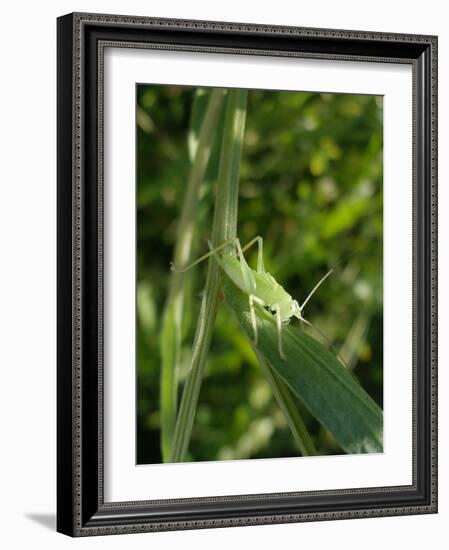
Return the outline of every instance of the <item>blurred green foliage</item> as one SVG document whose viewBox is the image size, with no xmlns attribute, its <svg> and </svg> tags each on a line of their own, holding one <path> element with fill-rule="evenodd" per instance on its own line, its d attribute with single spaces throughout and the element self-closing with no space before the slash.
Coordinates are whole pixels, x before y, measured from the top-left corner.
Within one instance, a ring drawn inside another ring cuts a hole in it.
<svg viewBox="0 0 449 550">
<path fill-rule="evenodd" d="M 336 271 L 323 285 L 308 304 L 303 314 L 326 335 L 375 401 L 382 407 L 383 371 L 382 264 L 382 98 L 373 96 L 252 90 L 249 95 L 241 174 L 238 236 L 243 244 L 256 235 L 263 236 L 265 267 L 300 303 L 329 268 L 338 264 Z M 137 94 L 137 405 L 137 463 L 161 463 L 160 442 L 159 386 L 160 363 L 159 337 L 178 218 L 190 166 L 188 143 L 188 131 L 195 88 L 188 87 L 140 85 Z M 295 456 L 298 452 L 285 420 L 275 401 L 247 340 L 227 306 L 223 304 L 219 309 L 207 369 L 203 382 L 189 452 L 190 461 Z M 188 363 L 206 265 L 188 276 L 191 288 L 182 357 L 181 387 Z M 204 184 L 199 207 L 195 257 L 206 250 L 211 228 L 213 199 L 211 185 Z M 298 404 L 320 454 L 341 453 L 332 437 Z M 255 265 L 255 249 L 248 251 L 249 264 Z M 319 339 L 320 335 L 312 330 L 311 335 Z"/>
</svg>

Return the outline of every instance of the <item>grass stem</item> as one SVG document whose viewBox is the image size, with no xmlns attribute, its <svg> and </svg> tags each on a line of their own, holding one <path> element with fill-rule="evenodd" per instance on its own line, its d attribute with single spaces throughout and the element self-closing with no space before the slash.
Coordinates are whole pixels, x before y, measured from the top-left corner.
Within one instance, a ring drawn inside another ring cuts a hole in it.
<svg viewBox="0 0 449 550">
<path fill-rule="evenodd" d="M 184 304 L 185 298 L 185 277 L 183 273 L 171 273 L 168 297 L 164 312 L 161 336 L 161 356 L 162 360 L 160 390 L 161 412 L 161 445 L 163 461 L 167 462 L 170 458 L 172 441 L 176 422 L 178 385 L 177 374 L 180 358 Z M 214 136 L 223 107 L 226 93 L 225 89 L 214 89 L 211 93 L 199 133 L 196 153 L 191 168 L 187 184 L 177 231 L 177 236 L 173 258 L 175 265 L 180 266 L 186 265 L 190 259 L 197 212 L 200 189 L 203 182 L 210 157 Z"/>
<path fill-rule="evenodd" d="M 240 160 L 245 123 L 247 94 L 247 90 L 229 90 L 227 99 L 218 181 L 212 230 L 212 242 L 215 246 L 226 240 L 236 236 L 237 224 Z M 191 363 L 185 384 L 175 428 L 171 453 L 171 462 L 179 462 L 184 461 L 189 444 L 204 371 L 206 364 L 219 300 L 220 288 L 220 275 L 217 263 L 212 259 L 208 262 L 208 271 L 193 346 Z"/>
</svg>

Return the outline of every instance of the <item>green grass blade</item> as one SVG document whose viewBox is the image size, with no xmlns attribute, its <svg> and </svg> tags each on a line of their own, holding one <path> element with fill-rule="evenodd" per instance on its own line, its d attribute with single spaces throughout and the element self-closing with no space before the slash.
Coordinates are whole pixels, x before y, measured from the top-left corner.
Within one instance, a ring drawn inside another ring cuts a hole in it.
<svg viewBox="0 0 449 550">
<path fill-rule="evenodd" d="M 212 240 L 214 244 L 222 242 L 236 235 L 237 219 L 240 159 L 245 122 L 247 91 L 243 90 L 230 90 L 228 94 L 224 127 L 222 139 L 220 166 L 212 232 Z M 206 365 L 218 304 L 220 289 L 220 279 L 219 268 L 215 261 L 209 261 L 205 289 L 203 295 L 192 351 L 191 364 L 184 388 L 175 430 L 171 455 L 171 462 L 179 462 L 183 460 L 187 451 L 193 425 L 204 370 Z"/>
<path fill-rule="evenodd" d="M 190 259 L 200 191 L 209 161 L 216 128 L 222 111 L 226 92 L 222 89 L 215 89 L 209 94 L 203 94 L 195 103 L 201 102 L 201 108 L 194 109 L 191 123 L 192 129 L 191 134 L 196 137 L 193 159 L 178 227 L 177 238 L 174 251 L 174 263 L 178 266 L 186 265 Z M 164 312 L 160 342 L 161 359 L 162 359 L 160 384 L 161 418 L 161 446 L 163 461 L 169 460 L 177 413 L 177 396 L 178 390 L 177 373 L 180 357 L 186 284 L 186 276 L 182 273 L 171 273 L 168 298 Z"/>
<path fill-rule="evenodd" d="M 302 417 L 288 387 L 277 373 L 271 367 L 262 354 L 257 348 L 253 346 L 257 359 L 261 367 L 263 372 L 271 387 L 274 395 L 279 406 L 285 416 L 293 437 L 300 451 L 303 456 L 312 456 L 317 455 L 317 451 L 313 442 L 308 432 Z"/>
<path fill-rule="evenodd" d="M 319 342 L 301 330 L 299 326 L 283 326 L 282 333 L 283 346 L 286 359 L 280 359 L 277 332 L 274 316 L 258 305 L 256 312 L 258 331 L 258 340 L 257 351 L 271 368 L 288 386 L 307 408 L 334 437 L 340 446 L 348 453 L 383 452 L 383 412 L 356 380 L 352 374 L 340 363 L 336 357 Z M 253 340 L 253 331 L 251 323 L 248 299 L 223 273 L 222 282 L 226 300 L 236 315 L 239 322 L 249 338 Z"/>
</svg>

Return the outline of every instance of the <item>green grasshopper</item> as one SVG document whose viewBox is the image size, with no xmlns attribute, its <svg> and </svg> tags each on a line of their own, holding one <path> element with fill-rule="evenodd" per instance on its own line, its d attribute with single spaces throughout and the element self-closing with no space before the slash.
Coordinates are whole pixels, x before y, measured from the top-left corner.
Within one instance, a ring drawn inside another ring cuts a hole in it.
<svg viewBox="0 0 449 550">
<path fill-rule="evenodd" d="M 263 260 L 263 240 L 261 236 L 256 236 L 242 248 L 238 238 L 234 238 L 224 242 L 214 249 L 209 241 L 210 251 L 182 269 L 177 269 L 172 264 L 171 269 L 178 272 L 185 272 L 211 256 L 215 259 L 226 274 L 241 291 L 248 295 L 251 320 L 254 336 L 254 344 L 257 345 L 258 337 L 255 309 L 255 304 L 260 305 L 271 312 L 275 316 L 278 336 L 278 346 L 280 357 L 285 360 L 285 356 L 282 346 L 282 324 L 288 324 L 293 317 L 317 330 L 311 323 L 304 318 L 302 312 L 307 303 L 319 287 L 333 271 L 333 268 L 323 276 L 308 295 L 301 305 L 278 283 L 272 275 L 265 270 Z M 250 268 L 246 261 L 243 253 L 256 242 L 258 246 L 257 272 Z M 223 249 L 231 245 L 235 246 L 236 254 L 224 253 Z"/>
</svg>

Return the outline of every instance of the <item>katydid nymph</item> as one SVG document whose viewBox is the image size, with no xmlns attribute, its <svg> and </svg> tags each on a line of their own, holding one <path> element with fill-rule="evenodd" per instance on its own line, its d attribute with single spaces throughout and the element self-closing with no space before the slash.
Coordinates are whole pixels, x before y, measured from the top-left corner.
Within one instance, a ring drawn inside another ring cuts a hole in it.
<svg viewBox="0 0 449 550">
<path fill-rule="evenodd" d="M 282 344 L 282 324 L 288 324 L 293 316 L 316 330 L 311 323 L 304 318 L 302 313 L 305 306 L 317 289 L 333 271 L 333 268 L 323 276 L 308 295 L 301 305 L 280 285 L 272 275 L 265 270 L 263 260 L 263 237 L 256 236 L 242 248 L 238 238 L 234 238 L 224 242 L 214 249 L 209 241 L 210 251 L 182 269 L 171 266 L 172 271 L 185 272 L 212 255 L 226 274 L 241 291 L 248 295 L 251 320 L 254 336 L 254 344 L 257 345 L 258 335 L 255 308 L 255 304 L 262 306 L 275 316 L 278 336 L 278 346 L 280 357 L 285 360 Z M 250 268 L 243 253 L 257 242 L 258 248 L 257 271 Z M 232 254 L 224 252 L 225 247 L 234 246 L 235 250 Z"/>
</svg>

